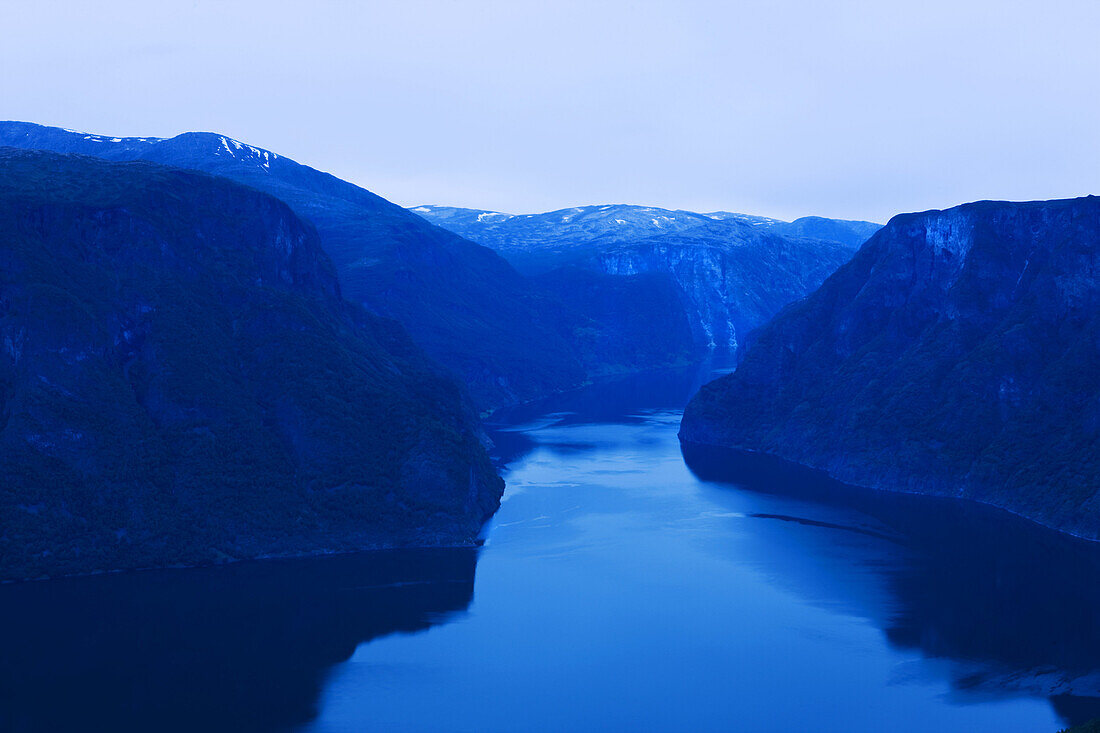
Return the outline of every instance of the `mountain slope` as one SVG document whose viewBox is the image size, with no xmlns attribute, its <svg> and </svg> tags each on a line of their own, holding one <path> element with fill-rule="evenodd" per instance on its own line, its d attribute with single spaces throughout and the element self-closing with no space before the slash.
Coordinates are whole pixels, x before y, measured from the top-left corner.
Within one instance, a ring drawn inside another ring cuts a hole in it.
<svg viewBox="0 0 1100 733">
<path fill-rule="evenodd" d="M 708 216 L 692 212 L 626 205 L 585 206 L 537 214 L 515 215 L 478 210 L 425 205 L 414 207 L 409 210 L 433 223 L 496 251 L 524 274 L 540 274 L 554 268 L 579 263 L 595 249 L 611 245 L 631 242 L 654 235 L 695 229 L 713 222 Z"/>
<path fill-rule="evenodd" d="M 334 269 L 311 228 L 273 197 L 212 176 L 143 163 L 111 163 L 89 157 L 0 149 L 0 461 L 5 469 L 0 491 L 0 577 L 11 578 L 403 544 L 470 543 L 503 490 L 479 441 L 477 422 L 458 388 L 412 344 L 400 326 L 342 300 Z"/>
<path fill-rule="evenodd" d="M 643 273 L 626 276 L 616 276 L 573 267 L 563 267 L 533 278 L 541 288 L 556 295 L 562 304 L 566 316 L 578 324 L 572 335 L 587 369 L 591 372 L 606 375 L 636 371 L 643 365 L 685 365 L 697 360 L 698 352 L 693 342 L 691 326 L 684 311 L 681 295 L 673 282 L 662 273 Z"/>
<path fill-rule="evenodd" d="M 523 273 L 541 275 L 557 268 L 577 268 L 610 275 L 661 274 L 678 289 L 684 313 L 691 326 L 696 349 L 715 348 L 737 351 L 751 332 L 787 304 L 808 294 L 848 258 L 862 240 L 856 233 L 878 225 L 811 218 L 791 223 L 725 212 L 707 214 L 624 205 L 582 207 L 532 215 L 514 215 L 450 207 L 418 206 L 410 211 L 497 251 Z M 805 236 L 810 232 L 830 235 L 827 239 Z"/>
<path fill-rule="evenodd" d="M 187 133 L 171 138 L 116 138 L 86 134 L 28 123 L 0 122 L 0 145 L 80 153 L 110 160 L 145 160 L 219 175 L 274 195 L 317 228 L 323 247 L 336 265 L 344 295 L 372 311 L 401 321 L 420 346 L 465 381 L 482 408 L 519 401 L 581 384 L 590 377 L 571 335 L 580 324 L 561 318 L 561 305 L 519 274 L 494 252 L 438 227 L 364 189 L 271 152 L 213 133 Z"/>
<path fill-rule="evenodd" d="M 833 242 L 777 236 L 738 222 L 723 222 L 710 224 L 705 229 L 658 235 L 604 249 L 590 259 L 589 266 L 610 274 L 667 273 L 682 292 L 697 343 L 736 354 L 749 340 L 749 335 L 786 305 L 809 294 L 850 257 L 852 251 Z"/>
<path fill-rule="evenodd" d="M 745 225 L 762 233 L 794 238 L 823 240 L 854 250 L 881 227 L 869 222 L 806 217 L 791 222 L 732 212 L 703 213 L 619 204 L 570 208 L 538 214 L 515 215 L 484 210 L 428 205 L 412 207 L 410 211 L 437 225 L 497 251 L 523 273 L 539 273 L 583 259 L 591 250 L 677 233 L 710 244 L 729 237 L 742 241 L 754 236 L 744 232 L 738 233 L 738 225 Z"/>
<path fill-rule="evenodd" d="M 863 221 L 840 220 L 811 216 L 797 219 L 792 222 L 780 222 L 771 227 L 771 231 L 787 236 L 806 237 L 838 242 L 856 249 L 881 228 L 880 224 Z"/>
<path fill-rule="evenodd" d="M 978 202 L 949 210 L 897 216 L 814 294 L 784 311 L 761 330 L 736 373 L 704 387 L 687 408 L 680 433 L 684 441 L 765 452 L 824 470 L 845 482 L 878 488 L 973 498 L 1085 537 L 1100 539 L 1100 199 L 1092 198 L 1026 203 Z"/>
</svg>

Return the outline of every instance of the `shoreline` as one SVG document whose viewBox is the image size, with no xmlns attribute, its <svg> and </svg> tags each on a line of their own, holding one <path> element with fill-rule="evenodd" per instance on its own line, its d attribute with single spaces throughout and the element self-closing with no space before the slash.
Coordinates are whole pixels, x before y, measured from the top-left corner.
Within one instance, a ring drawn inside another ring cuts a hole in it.
<svg viewBox="0 0 1100 733">
<path fill-rule="evenodd" d="M 0 586 L 25 584 L 103 576 L 111 576 L 162 571 L 181 571 L 222 567 L 252 563 L 274 562 L 293 560 L 305 560 L 319 558 L 421 550 L 442 550 L 479 549 L 485 544 L 479 533 L 478 537 L 468 542 L 429 544 L 388 545 L 384 544 L 349 550 L 321 550 L 263 555 L 252 557 L 222 559 L 210 562 L 147 566 L 143 567 L 109 569 L 75 573 L 0 580 Z M 482 528 L 489 522 L 488 518 L 482 523 Z"/>
<path fill-rule="evenodd" d="M 824 479 L 850 491 L 867 492 L 874 494 L 889 494 L 924 498 L 966 504 L 1002 513 L 1028 524 L 1037 529 L 1053 533 L 1067 539 L 1100 548 L 1100 537 L 1090 537 L 1043 522 L 1035 518 L 998 504 L 966 496 L 954 496 L 943 493 L 932 493 L 854 483 L 841 479 L 827 469 L 787 458 L 781 455 L 767 451 L 702 442 L 678 437 L 682 448 L 688 446 L 719 451 L 731 457 L 740 457 L 752 460 L 766 460 L 776 462 L 782 467 L 814 475 L 820 480 Z"/>
</svg>

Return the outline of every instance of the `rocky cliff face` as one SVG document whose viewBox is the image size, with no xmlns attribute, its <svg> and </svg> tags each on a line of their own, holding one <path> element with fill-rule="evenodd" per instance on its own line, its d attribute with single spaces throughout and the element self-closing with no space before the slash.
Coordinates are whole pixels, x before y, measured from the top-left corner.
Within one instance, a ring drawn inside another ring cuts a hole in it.
<svg viewBox="0 0 1100 733">
<path fill-rule="evenodd" d="M 696 353 L 712 348 L 735 352 L 745 344 L 749 333 L 789 303 L 811 292 L 851 254 L 879 225 L 809 217 L 792 223 L 728 212 L 702 213 L 625 205 L 587 206 L 534 215 L 516 215 L 448 207 L 420 206 L 410 209 L 427 219 L 496 250 L 522 272 L 538 276 L 558 268 L 572 268 L 616 276 L 635 276 L 644 273 L 672 284 L 680 295 L 677 315 L 689 323 Z"/>
<path fill-rule="evenodd" d="M 287 203 L 296 214 L 316 227 L 322 246 L 336 267 L 344 296 L 377 314 L 401 321 L 419 346 L 464 382 L 482 410 L 525 400 L 581 385 L 594 376 L 623 370 L 659 367 L 678 361 L 678 355 L 652 354 L 652 361 L 607 363 L 588 347 L 595 342 L 612 342 L 619 345 L 599 353 L 626 353 L 628 333 L 614 323 L 600 323 L 594 314 L 580 312 L 575 304 L 561 302 L 559 291 L 547 291 L 540 283 L 521 275 L 494 251 L 467 240 L 357 186 L 267 150 L 214 133 L 185 133 L 172 138 L 120 138 L 76 132 L 24 122 L 0 122 L 0 145 L 90 155 L 114 161 L 144 160 L 218 175 L 268 193 Z"/>
<path fill-rule="evenodd" d="M 1001 507 L 1074 534 L 1100 540 L 1100 199 L 1022 203 L 980 202 L 949 210 L 897 216 L 812 296 L 791 306 L 764 327 L 736 373 L 704 387 L 686 410 L 680 435 L 685 442 L 718 445 L 767 453 L 821 469 L 846 482 L 875 488 L 966 497 Z"/>
<path fill-rule="evenodd" d="M 589 373 L 599 377 L 644 370 L 646 366 L 683 366 L 697 361 L 699 351 L 695 348 L 691 326 L 685 314 L 682 296 L 672 281 L 664 273 L 650 272 L 624 276 L 611 275 L 578 267 L 563 267 L 532 278 L 541 288 L 557 296 L 568 318 L 577 324 L 571 336 L 582 356 L 582 362 Z"/>
<path fill-rule="evenodd" d="M 334 267 L 320 246 L 316 232 L 279 200 L 229 181 L 144 163 L 119 164 L 78 156 L 1 149 L 0 154 L 0 461 L 5 476 L 0 484 L 0 577 L 13 578 L 409 544 L 470 543 L 503 489 L 480 443 L 477 422 L 460 389 L 427 360 L 397 324 L 342 301 Z"/>
<path fill-rule="evenodd" d="M 618 245 L 600 252 L 588 260 L 587 267 L 610 274 L 665 273 L 682 295 L 684 312 L 691 326 L 696 345 L 736 353 L 746 344 L 749 334 L 786 305 L 813 291 L 830 274 L 847 260 L 852 251 L 835 243 L 782 237 L 759 231 L 739 222 L 714 222 L 703 231 L 664 234 Z"/>
</svg>

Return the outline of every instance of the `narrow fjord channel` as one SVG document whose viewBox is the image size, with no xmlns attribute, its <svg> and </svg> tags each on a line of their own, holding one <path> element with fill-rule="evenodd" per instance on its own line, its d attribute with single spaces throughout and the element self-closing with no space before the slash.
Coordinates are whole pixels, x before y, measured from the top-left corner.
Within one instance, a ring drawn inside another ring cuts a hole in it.
<svg viewBox="0 0 1100 733">
<path fill-rule="evenodd" d="M 369 731 L 900 731 L 1048 732 L 1100 714 L 1100 549 L 977 506 L 891 495 L 852 497 L 814 490 L 782 472 L 739 479 L 703 462 L 685 460 L 676 436 L 681 412 L 694 389 L 713 373 L 694 371 L 626 379 L 496 415 L 489 427 L 509 488 L 481 549 L 395 552 L 31 583 L 0 588 L 0 606 L 13 622 L 5 625 L 3 721 L 17 731 L 26 720 L 115 720 L 114 729 Z M 127 621 L 154 614 L 157 622 L 130 625 Z"/>
</svg>

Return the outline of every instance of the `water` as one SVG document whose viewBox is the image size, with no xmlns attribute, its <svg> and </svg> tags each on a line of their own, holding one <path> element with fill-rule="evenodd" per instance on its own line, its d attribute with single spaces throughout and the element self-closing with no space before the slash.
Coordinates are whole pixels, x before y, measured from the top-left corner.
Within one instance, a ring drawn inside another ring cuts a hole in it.
<svg viewBox="0 0 1100 733">
<path fill-rule="evenodd" d="M 704 375 L 684 373 L 625 380 L 501 415 L 491 427 L 509 487 L 482 549 L 399 552 L 76 579 L 0 587 L 0 726 L 12 730 L 455 731 L 953 731 L 1044 732 L 1100 714 L 1100 550 L 984 508 L 946 501 L 849 491 L 780 466 L 730 462 L 729 457 L 681 452 L 676 435 L 681 408 Z"/>
</svg>

